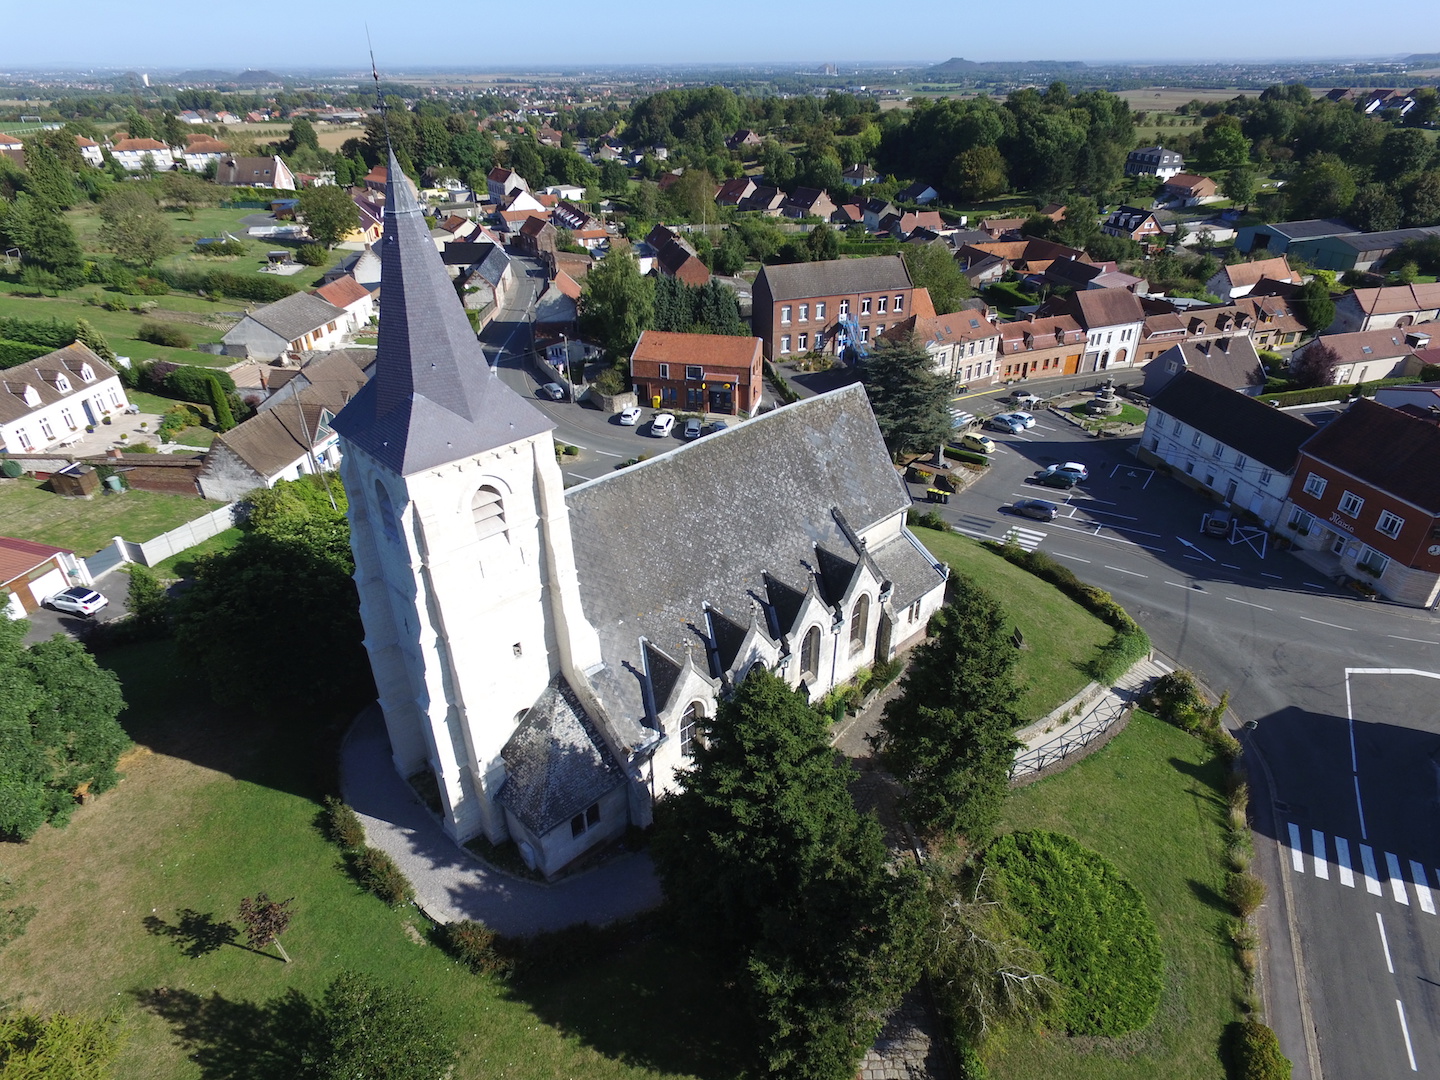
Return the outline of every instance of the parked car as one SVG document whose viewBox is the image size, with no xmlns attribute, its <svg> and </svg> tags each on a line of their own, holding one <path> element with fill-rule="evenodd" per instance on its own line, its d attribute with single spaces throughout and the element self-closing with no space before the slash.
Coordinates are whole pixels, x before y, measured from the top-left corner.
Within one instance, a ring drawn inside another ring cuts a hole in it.
<svg viewBox="0 0 1440 1080">
<path fill-rule="evenodd" d="M 697 418 L 692 418 L 686 421 L 683 433 L 683 437 L 687 440 L 691 440 L 699 438 L 702 433 L 702 422 Z"/>
<path fill-rule="evenodd" d="M 628 426 L 634 426 L 638 424 L 642 411 L 638 406 L 629 406 L 621 411 L 619 418 L 620 425 Z"/>
<path fill-rule="evenodd" d="M 1224 509 L 1218 509 L 1210 512 L 1205 516 L 1202 527 L 1206 535 L 1218 537 L 1229 537 L 1235 520 L 1232 512 Z"/>
<path fill-rule="evenodd" d="M 957 444 L 961 449 L 975 453 L 988 454 L 994 453 L 996 449 L 995 442 L 986 436 L 974 433 L 962 435 Z"/>
<path fill-rule="evenodd" d="M 561 401 L 565 400 L 566 395 L 564 387 L 557 383 L 551 382 L 544 384 L 541 388 L 541 392 L 555 401 Z"/>
<path fill-rule="evenodd" d="M 1002 413 L 988 418 L 984 426 L 991 430 L 999 431 L 1009 434 L 1017 434 L 1024 431 L 1025 427 L 1022 421 L 1010 414 Z"/>
<path fill-rule="evenodd" d="M 1061 489 L 1073 488 L 1079 481 L 1073 474 L 1066 472 L 1050 472 L 1042 470 L 1034 476 L 1029 478 L 1029 482 L 1042 486 Z"/>
<path fill-rule="evenodd" d="M 1023 411 L 1014 411 L 1009 414 L 1012 418 L 1021 422 L 1025 428 L 1032 428 L 1035 424 L 1035 418 L 1031 413 Z"/>
<path fill-rule="evenodd" d="M 91 618 L 108 605 L 108 599 L 97 591 L 87 587 L 73 587 L 46 598 L 43 605 L 59 611 Z"/>
<path fill-rule="evenodd" d="M 1017 405 L 1026 407 L 1033 406 L 1040 404 L 1041 398 L 1036 394 L 1026 391 L 1016 391 L 1010 395 L 1010 400 Z"/>
<path fill-rule="evenodd" d="M 956 430 L 962 430 L 974 425 L 977 421 L 976 415 L 963 410 L 951 409 L 952 423 L 952 428 Z"/>
<path fill-rule="evenodd" d="M 711 422 L 708 426 L 708 433 L 713 434 L 727 429 L 728 425 L 726 421 L 717 419 Z"/>
<path fill-rule="evenodd" d="M 1035 475 L 1043 473 L 1062 473 L 1070 475 L 1078 482 L 1082 482 L 1088 479 L 1088 469 L 1083 463 L 1073 462 L 1054 463 Z"/>
<path fill-rule="evenodd" d="M 1047 522 L 1054 520 L 1058 513 L 1058 506 L 1054 503 L 1045 500 L 1035 499 L 1017 499 L 1011 505 L 1010 509 L 1012 513 Z"/>
<path fill-rule="evenodd" d="M 661 413 L 653 417 L 651 423 L 651 434 L 656 437 L 665 437 L 670 435 L 675 424 L 675 417 L 668 413 Z"/>
</svg>

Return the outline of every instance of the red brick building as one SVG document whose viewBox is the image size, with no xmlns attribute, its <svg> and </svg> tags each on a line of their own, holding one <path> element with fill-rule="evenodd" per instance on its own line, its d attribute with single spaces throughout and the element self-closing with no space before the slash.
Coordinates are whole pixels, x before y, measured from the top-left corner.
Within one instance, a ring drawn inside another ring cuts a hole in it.
<svg viewBox="0 0 1440 1080">
<path fill-rule="evenodd" d="M 1433 607 L 1440 595 L 1440 474 L 1433 465 L 1440 460 L 1440 424 L 1362 398 L 1308 441 L 1301 449 L 1285 523 L 1296 546 L 1317 554 L 1306 561 L 1320 562 L 1326 570 L 1342 571 L 1370 584 L 1391 600 L 1419 607 Z"/>
<path fill-rule="evenodd" d="M 867 347 L 878 337 L 913 313 L 914 287 L 900 256 L 879 256 L 763 267 L 753 289 L 752 330 L 762 341 L 765 355 L 769 360 L 810 352 L 836 352 L 847 346 Z"/>
<path fill-rule="evenodd" d="M 643 332 L 631 355 L 631 379 L 639 401 L 652 407 L 689 412 L 704 412 L 733 415 L 756 412 L 761 400 L 762 370 L 761 343 L 758 338 L 720 335 L 678 333 L 649 330 Z"/>
</svg>

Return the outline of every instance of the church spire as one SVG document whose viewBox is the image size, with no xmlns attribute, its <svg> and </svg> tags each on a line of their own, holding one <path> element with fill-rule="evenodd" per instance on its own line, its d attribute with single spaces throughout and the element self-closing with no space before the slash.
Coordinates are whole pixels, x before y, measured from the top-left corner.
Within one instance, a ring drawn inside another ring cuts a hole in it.
<svg viewBox="0 0 1440 1080">
<path fill-rule="evenodd" d="M 380 245 L 382 284 L 377 357 L 373 376 L 336 419 L 335 428 L 345 438 L 397 473 L 407 475 L 552 429 L 547 418 L 494 376 L 431 238 L 415 192 L 390 149 L 383 233 Z"/>
</svg>

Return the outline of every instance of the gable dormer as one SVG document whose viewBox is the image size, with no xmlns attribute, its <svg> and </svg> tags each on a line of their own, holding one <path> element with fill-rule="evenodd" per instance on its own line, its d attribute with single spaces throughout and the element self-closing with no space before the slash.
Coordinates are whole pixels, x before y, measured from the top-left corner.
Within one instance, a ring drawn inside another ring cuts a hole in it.
<svg viewBox="0 0 1440 1080">
<path fill-rule="evenodd" d="M 95 381 L 96 376 L 93 368 L 87 361 L 81 360 L 79 361 L 69 360 L 66 365 L 72 373 L 78 376 L 82 382 L 87 383 Z"/>
<path fill-rule="evenodd" d="M 4 385 L 5 390 L 19 398 L 27 407 L 34 408 L 40 406 L 42 402 L 39 394 L 35 387 L 28 383 L 15 383 L 6 381 Z"/>
<path fill-rule="evenodd" d="M 41 372 L 41 377 L 55 389 L 58 393 L 67 394 L 71 392 L 71 385 L 64 372 L 58 370 Z"/>
</svg>

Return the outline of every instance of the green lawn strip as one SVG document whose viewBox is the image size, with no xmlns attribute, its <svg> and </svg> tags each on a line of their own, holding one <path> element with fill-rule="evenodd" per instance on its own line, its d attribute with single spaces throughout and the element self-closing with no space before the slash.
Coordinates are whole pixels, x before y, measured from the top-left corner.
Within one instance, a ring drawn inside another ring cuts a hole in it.
<svg viewBox="0 0 1440 1080">
<path fill-rule="evenodd" d="M 1079 419 L 1087 424 L 1121 423 L 1137 425 L 1145 423 L 1147 415 L 1145 411 L 1133 405 L 1127 404 L 1122 404 L 1120 412 L 1111 416 L 1097 416 L 1090 414 L 1087 410 L 1087 403 L 1083 402 L 1070 407 L 1069 411 Z"/>
<path fill-rule="evenodd" d="M 235 1057 L 233 1075 L 253 1075 L 238 1057 L 263 1055 L 265 1032 L 245 1005 L 270 1001 L 293 989 L 314 999 L 341 969 L 359 970 L 392 984 L 413 987 L 448 1028 L 459 1054 L 454 1080 L 580 1076 L 602 1080 L 686 1075 L 685 1063 L 712 1064 L 686 1044 L 689 1030 L 711 1026 L 704 1016 L 722 990 L 657 947 L 642 941 L 623 962 L 592 971 L 575 963 L 562 982 L 538 992 L 533 1006 L 526 992 L 471 973 L 425 940 L 429 925 L 414 907 L 392 910 L 359 889 L 341 865 L 339 851 L 319 834 L 310 740 L 290 721 L 228 712 L 210 704 L 199 676 L 164 642 L 110 651 L 101 660 L 121 675 L 130 708 L 122 719 L 144 750 L 122 763 L 122 785 L 80 812 L 66 830 L 43 830 L 34 842 L 7 851 L 5 870 L 20 882 L 19 901 L 40 909 L 27 931 L 4 954 L 6 997 L 42 1011 L 61 1009 L 97 1015 L 119 1008 L 132 1034 L 115 1074 L 139 1080 L 190 1080 L 204 1073 L 189 1059 L 174 1026 L 141 1001 L 145 994 L 180 1012 L 191 999 L 215 996 L 198 1048 Z M 276 899 L 294 898 L 294 918 L 283 940 L 293 964 L 227 944 L 192 958 L 166 931 L 185 909 L 235 926 L 239 899 L 263 890 Z M 676 1068 L 646 1067 L 666 1047 Z M 706 1068 L 707 1079 L 732 1075 Z"/>
<path fill-rule="evenodd" d="M 116 535 L 141 543 L 219 508 L 220 503 L 182 495 L 133 490 L 118 494 L 97 495 L 89 499 L 71 499 L 52 493 L 30 478 L 0 480 L 0 521 L 5 535 L 63 547 L 87 557 L 107 546 Z"/>
<path fill-rule="evenodd" d="M 239 528 L 230 528 L 190 548 L 156 564 L 151 568 L 161 580 L 183 579 L 192 576 L 197 561 L 204 556 L 229 550 L 237 544 L 244 532 Z"/>
<path fill-rule="evenodd" d="M 915 534 L 934 555 L 957 571 L 968 574 L 999 599 L 1023 635 L 1025 646 L 1021 651 L 1015 674 L 1024 692 L 1017 706 L 1024 722 L 1039 719 L 1081 690 L 1090 680 L 1085 667 L 1112 634 L 1110 628 L 1051 585 L 989 551 L 969 537 L 920 528 Z"/>
<path fill-rule="evenodd" d="M 1056 776 L 1013 792 L 1003 812 L 1003 830 L 1047 829 L 1068 834 L 1110 859 L 1143 895 L 1158 928 L 1165 959 L 1164 987 L 1157 1019 L 1149 1028 L 1120 1040 L 1071 1040 L 1054 1033 L 1008 1033 L 986 1050 L 993 1080 L 1017 1080 L 1048 1076 L 1077 1080 L 1222 1080 L 1227 1075 L 1217 1051 L 1225 1025 L 1238 1019 L 1243 982 L 1227 933 L 1232 920 L 1223 895 L 1224 766 L 1199 740 L 1138 711 L 1127 729 L 1107 747 Z"/>
</svg>

